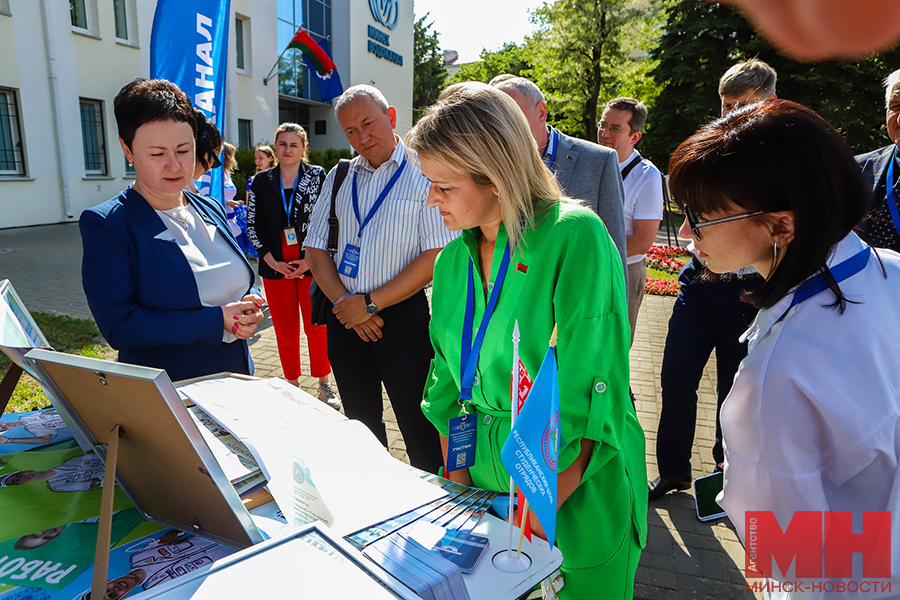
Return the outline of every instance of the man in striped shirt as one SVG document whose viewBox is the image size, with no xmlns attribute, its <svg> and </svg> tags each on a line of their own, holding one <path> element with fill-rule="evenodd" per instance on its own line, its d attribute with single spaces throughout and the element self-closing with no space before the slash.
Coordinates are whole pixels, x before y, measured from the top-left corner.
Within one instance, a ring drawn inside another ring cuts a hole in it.
<svg viewBox="0 0 900 600">
<path fill-rule="evenodd" d="M 383 420 L 382 383 L 386 389 L 404 439 L 411 464 L 434 473 L 443 463 L 438 435 L 421 412 L 420 405 L 433 351 L 428 334 L 429 310 L 424 288 L 432 279 L 434 261 L 441 248 L 457 235 L 444 227 L 439 210 L 425 206 L 430 183 L 422 174 L 416 157 L 394 133 L 396 113 L 379 90 L 369 85 L 356 85 L 345 91 L 335 104 L 336 117 L 357 156 L 351 161 L 349 171 L 336 196 L 336 213 L 340 223 L 337 252 L 332 259 L 328 252 L 328 220 L 336 168 L 328 175 L 312 214 L 306 242 L 306 258 L 319 286 L 335 305 L 327 321 L 328 353 L 347 417 L 364 422 L 386 447 L 388 443 Z"/>
</svg>

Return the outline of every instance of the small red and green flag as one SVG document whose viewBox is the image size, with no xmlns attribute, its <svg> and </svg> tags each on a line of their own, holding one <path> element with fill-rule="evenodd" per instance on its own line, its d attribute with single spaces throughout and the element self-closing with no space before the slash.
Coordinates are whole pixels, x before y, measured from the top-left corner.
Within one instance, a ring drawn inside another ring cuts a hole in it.
<svg viewBox="0 0 900 600">
<path fill-rule="evenodd" d="M 327 77 L 336 71 L 336 65 L 326 51 L 317 43 L 313 39 L 306 31 L 301 28 L 299 28 L 286 49 L 293 48 L 301 51 L 308 60 L 309 65 L 322 77 Z"/>
</svg>

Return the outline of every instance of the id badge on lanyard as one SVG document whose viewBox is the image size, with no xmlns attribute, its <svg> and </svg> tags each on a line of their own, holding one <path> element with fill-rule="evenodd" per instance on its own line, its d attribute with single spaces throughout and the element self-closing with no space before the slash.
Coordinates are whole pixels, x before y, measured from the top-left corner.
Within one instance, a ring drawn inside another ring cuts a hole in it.
<svg viewBox="0 0 900 600">
<path fill-rule="evenodd" d="M 346 244 L 337 272 L 352 279 L 357 277 L 360 261 L 363 230 L 377 212 L 397 182 L 405 168 L 407 161 L 405 156 L 398 168 L 377 198 L 364 219 L 360 216 L 356 173 L 352 176 L 351 187 L 351 198 L 355 216 L 359 226 L 356 245 Z"/>
<path fill-rule="evenodd" d="M 360 260 L 360 246 L 352 244 L 347 244 L 344 250 L 338 269 L 338 274 L 353 278 L 357 277 Z"/>
<path fill-rule="evenodd" d="M 475 453 L 477 437 L 477 416 L 466 413 L 458 417 L 451 418 L 449 422 L 448 451 L 446 468 L 448 472 L 471 467 L 475 462 Z"/>
<path fill-rule="evenodd" d="M 472 328 L 474 324 L 474 272 L 472 259 L 469 263 L 467 298 L 461 347 L 461 375 L 459 404 L 463 415 L 449 419 L 448 450 L 446 468 L 448 472 L 471 467 L 475 462 L 477 415 L 468 413 L 467 406 L 471 406 L 472 392 L 478 360 L 488 326 L 496 305 L 503 284 L 510 260 L 511 248 L 507 245 L 476 336 L 472 342 Z"/>
<path fill-rule="evenodd" d="M 280 188 L 284 210 L 287 217 L 288 225 L 284 230 L 285 241 L 288 246 L 298 245 L 298 240 L 295 228 L 290 225 L 293 204 L 300 178 L 300 174 L 298 172 L 289 200 L 285 196 L 283 187 Z"/>
</svg>

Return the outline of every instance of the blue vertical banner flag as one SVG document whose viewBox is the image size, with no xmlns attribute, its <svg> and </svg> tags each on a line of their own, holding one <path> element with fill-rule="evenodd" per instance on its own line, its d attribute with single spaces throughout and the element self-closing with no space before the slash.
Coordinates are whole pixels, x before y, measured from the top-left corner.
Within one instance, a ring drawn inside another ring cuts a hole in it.
<svg viewBox="0 0 900 600">
<path fill-rule="evenodd" d="M 150 73 L 152 78 L 168 79 L 180 87 L 192 101 L 222 133 L 223 128 L 227 73 L 227 62 L 230 15 L 230 0 L 158 0 L 152 26 L 150 50 Z M 223 169 L 219 167 L 201 177 L 200 193 L 214 197 L 221 202 L 224 197 Z"/>
<path fill-rule="evenodd" d="M 555 544 L 557 503 L 558 460 L 561 440 L 558 374 L 555 347 L 555 328 L 553 339 L 523 406 L 501 451 L 502 462 L 534 510 L 551 546 Z"/>
</svg>

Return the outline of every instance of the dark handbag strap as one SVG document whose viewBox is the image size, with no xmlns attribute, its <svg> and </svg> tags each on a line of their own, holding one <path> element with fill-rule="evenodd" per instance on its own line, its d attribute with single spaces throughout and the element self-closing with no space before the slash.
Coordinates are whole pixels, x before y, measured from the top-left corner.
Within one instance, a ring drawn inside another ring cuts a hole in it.
<svg viewBox="0 0 900 600">
<path fill-rule="evenodd" d="M 337 167 L 332 187 L 331 200 L 330 215 L 328 219 L 329 226 L 328 245 L 327 249 L 332 259 L 337 251 L 337 246 L 339 231 L 339 221 L 336 214 L 336 197 L 348 173 L 350 160 L 342 159 Z"/>
<path fill-rule="evenodd" d="M 624 181 L 633 168 L 639 163 L 641 162 L 642 158 L 641 156 L 637 156 L 622 170 L 621 175 L 623 181 Z"/>
</svg>

